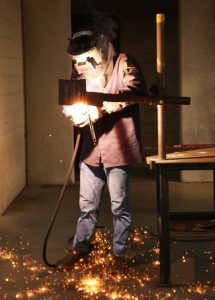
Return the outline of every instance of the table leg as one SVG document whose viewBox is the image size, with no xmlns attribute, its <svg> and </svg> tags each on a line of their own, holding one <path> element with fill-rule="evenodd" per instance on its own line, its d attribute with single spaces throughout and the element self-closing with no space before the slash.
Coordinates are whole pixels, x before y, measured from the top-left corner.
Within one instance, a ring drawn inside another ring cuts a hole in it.
<svg viewBox="0 0 215 300">
<path fill-rule="evenodd" d="M 213 169 L 213 180 L 212 178 L 213 182 L 213 190 L 214 204 L 214 213 L 215 211 L 215 169 Z"/>
<path fill-rule="evenodd" d="M 171 259 L 170 254 L 170 239 L 169 216 L 169 199 L 168 182 L 167 173 L 164 166 L 157 165 L 156 175 L 157 177 L 156 184 L 157 182 L 157 220 L 158 232 L 160 247 L 160 281 L 159 285 L 164 286 L 171 285 L 170 280 Z"/>
</svg>

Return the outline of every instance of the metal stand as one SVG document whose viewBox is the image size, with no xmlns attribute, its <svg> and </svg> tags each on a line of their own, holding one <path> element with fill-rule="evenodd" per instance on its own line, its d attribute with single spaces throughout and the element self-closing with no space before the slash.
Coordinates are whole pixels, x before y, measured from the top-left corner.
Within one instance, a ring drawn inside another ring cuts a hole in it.
<svg viewBox="0 0 215 300">
<path fill-rule="evenodd" d="M 147 163 L 152 164 L 155 168 L 156 172 L 157 212 L 157 221 L 158 235 L 160 246 L 160 282 L 157 284 L 161 287 L 171 286 L 170 278 L 171 272 L 171 258 L 170 251 L 171 247 L 170 226 L 170 219 L 177 219 L 179 220 L 185 218 L 185 217 L 191 219 L 203 217 L 204 218 L 208 217 L 215 218 L 215 149 L 211 148 L 212 150 L 208 155 L 200 157 L 198 150 L 196 157 L 192 157 L 186 156 L 189 151 L 185 151 L 183 158 L 179 157 L 164 160 L 158 158 L 158 156 L 147 157 Z M 169 210 L 169 201 L 168 178 L 168 172 L 177 170 L 213 170 L 213 199 L 214 203 L 212 211 L 200 212 L 189 212 L 171 213 Z M 205 152 L 208 149 L 201 149 Z"/>
</svg>

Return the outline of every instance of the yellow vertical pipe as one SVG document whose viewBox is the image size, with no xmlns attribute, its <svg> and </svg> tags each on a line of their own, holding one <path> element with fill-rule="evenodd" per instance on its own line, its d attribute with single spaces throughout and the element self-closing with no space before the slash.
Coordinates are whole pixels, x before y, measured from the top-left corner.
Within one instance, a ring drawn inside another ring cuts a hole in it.
<svg viewBox="0 0 215 300">
<path fill-rule="evenodd" d="M 157 75 L 159 90 L 159 95 L 163 94 L 164 90 L 164 37 L 164 29 L 165 15 L 163 14 L 156 14 L 156 39 L 157 61 Z M 166 159 L 165 138 L 165 109 L 164 105 L 158 105 L 157 108 L 157 123 L 158 129 L 157 127 L 158 137 L 158 157 L 161 159 Z"/>
</svg>

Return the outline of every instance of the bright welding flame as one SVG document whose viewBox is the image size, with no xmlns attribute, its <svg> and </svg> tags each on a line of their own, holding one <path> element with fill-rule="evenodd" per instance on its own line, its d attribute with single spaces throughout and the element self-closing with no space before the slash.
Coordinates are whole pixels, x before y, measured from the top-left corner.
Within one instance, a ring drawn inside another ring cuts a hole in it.
<svg viewBox="0 0 215 300">
<path fill-rule="evenodd" d="M 62 111 L 65 115 L 66 116 L 71 118 L 71 119 L 74 123 L 74 125 L 81 126 L 79 127 L 85 126 L 88 122 L 90 116 L 91 121 L 94 122 L 100 117 L 100 114 L 98 109 L 96 106 L 88 105 L 84 103 L 74 103 L 76 104 L 65 106 L 63 106 L 63 111 Z"/>
</svg>

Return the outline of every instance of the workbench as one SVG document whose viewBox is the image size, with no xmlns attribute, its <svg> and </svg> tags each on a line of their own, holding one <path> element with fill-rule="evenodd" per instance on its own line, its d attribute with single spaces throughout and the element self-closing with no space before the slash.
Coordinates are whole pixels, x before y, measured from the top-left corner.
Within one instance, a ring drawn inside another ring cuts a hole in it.
<svg viewBox="0 0 215 300">
<path fill-rule="evenodd" d="M 165 159 L 160 158 L 158 155 L 146 157 L 146 161 L 150 168 L 156 170 L 156 186 L 157 208 L 157 221 L 158 235 L 160 246 L 160 285 L 167 286 L 171 284 L 170 280 L 171 272 L 171 257 L 170 253 L 171 247 L 170 224 L 170 219 L 173 214 L 169 209 L 169 191 L 168 187 L 169 183 L 168 176 L 169 172 L 175 170 L 213 170 L 213 192 L 214 202 L 213 211 L 207 212 L 196 212 L 190 213 L 189 212 L 190 217 L 192 213 L 195 217 L 205 216 L 215 218 L 215 146 L 209 146 L 190 150 L 171 152 L 173 153 L 167 153 Z M 183 212 L 183 215 L 188 214 L 187 212 Z"/>
</svg>

